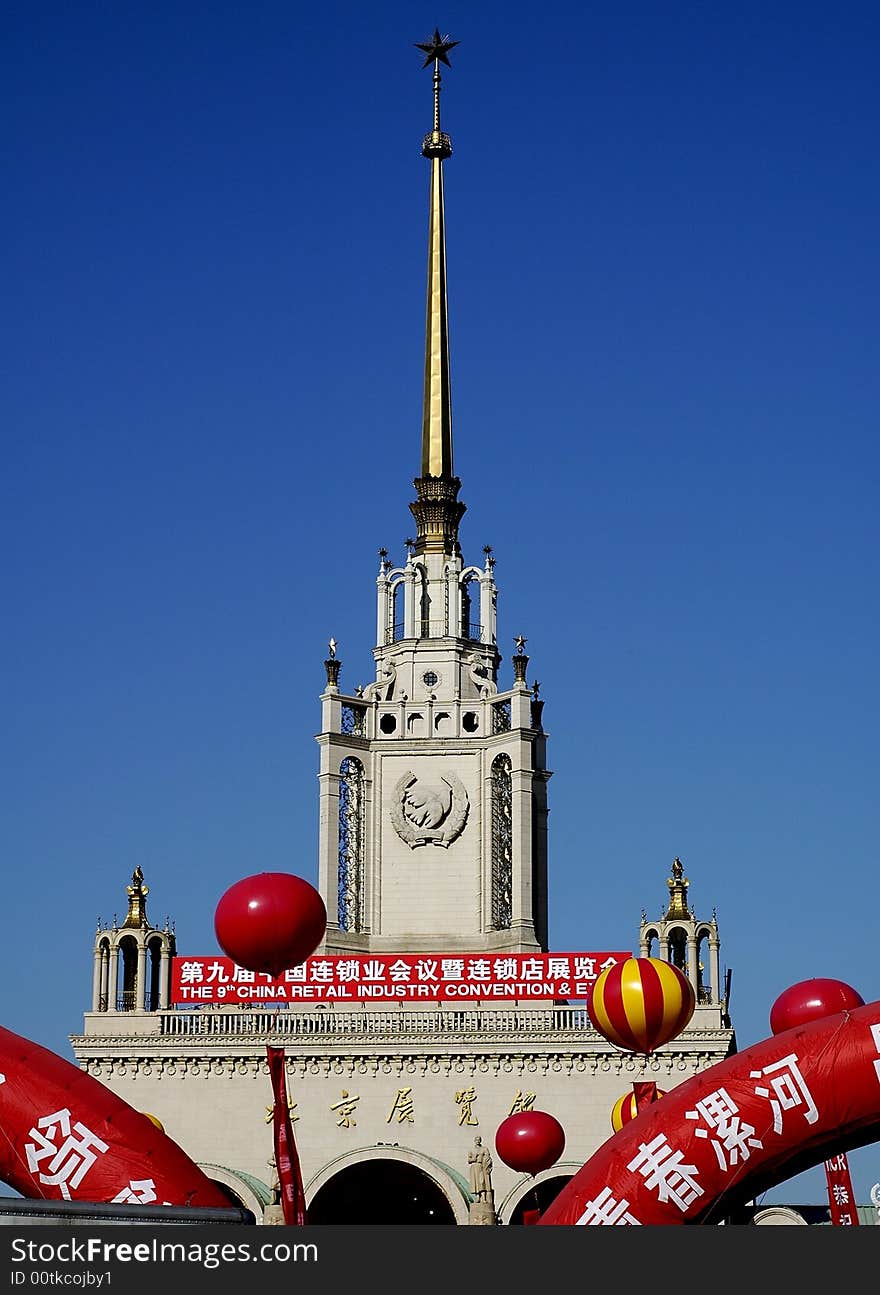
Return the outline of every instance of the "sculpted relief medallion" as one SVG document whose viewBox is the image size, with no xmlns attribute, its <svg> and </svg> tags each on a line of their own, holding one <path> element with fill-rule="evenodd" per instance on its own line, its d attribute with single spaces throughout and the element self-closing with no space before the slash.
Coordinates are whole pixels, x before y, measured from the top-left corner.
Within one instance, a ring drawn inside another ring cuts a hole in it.
<svg viewBox="0 0 880 1295">
<path fill-rule="evenodd" d="M 447 847 L 462 833 L 469 811 L 469 799 L 461 780 L 452 772 L 442 775 L 436 785 L 427 783 L 408 770 L 395 785 L 391 809 L 392 822 L 400 838 L 412 848 L 429 843 Z"/>
</svg>

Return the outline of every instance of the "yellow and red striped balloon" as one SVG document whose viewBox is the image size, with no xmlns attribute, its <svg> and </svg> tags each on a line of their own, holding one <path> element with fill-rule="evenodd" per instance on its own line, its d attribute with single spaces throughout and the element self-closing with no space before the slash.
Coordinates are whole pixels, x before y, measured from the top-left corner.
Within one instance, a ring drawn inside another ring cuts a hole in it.
<svg viewBox="0 0 880 1295">
<path fill-rule="evenodd" d="M 672 964 L 658 958 L 628 958 L 605 969 L 596 980 L 587 1008 L 593 1025 L 608 1040 L 624 1050 L 649 1054 L 676 1036 L 688 1025 L 695 1008 L 695 992 L 688 978 Z"/>
<path fill-rule="evenodd" d="M 636 1117 L 637 1111 L 637 1102 L 635 1092 L 631 1090 L 621 1095 L 612 1107 L 611 1116 L 611 1124 L 614 1131 L 619 1132 L 623 1126 Z M 666 1094 L 663 1090 L 657 1089 L 656 1101 Z"/>
</svg>

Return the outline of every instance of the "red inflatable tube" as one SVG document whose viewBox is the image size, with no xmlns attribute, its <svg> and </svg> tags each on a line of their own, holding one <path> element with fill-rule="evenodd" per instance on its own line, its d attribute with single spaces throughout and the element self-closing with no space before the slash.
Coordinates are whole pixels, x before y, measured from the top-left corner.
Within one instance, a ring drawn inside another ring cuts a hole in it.
<svg viewBox="0 0 880 1295">
<path fill-rule="evenodd" d="M 153 1121 L 75 1066 L 47 1049 L 0 1027 L 0 1178 L 26 1198 L 106 1203 L 151 1204 L 196 1207 L 232 1207 L 229 1198 Z"/>
<path fill-rule="evenodd" d="M 625 1225 L 718 1223 L 732 1207 L 830 1157 L 876 1140 L 880 1134 L 880 1001 L 786 1030 L 703 1071 L 648 1106 L 596 1151 L 541 1216 L 537 1225 Z"/>
</svg>

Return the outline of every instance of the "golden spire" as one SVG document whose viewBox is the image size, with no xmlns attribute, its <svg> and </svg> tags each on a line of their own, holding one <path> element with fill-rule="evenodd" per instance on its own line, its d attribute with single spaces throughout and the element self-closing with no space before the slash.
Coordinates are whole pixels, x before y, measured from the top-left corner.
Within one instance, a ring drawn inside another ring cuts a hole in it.
<svg viewBox="0 0 880 1295">
<path fill-rule="evenodd" d="M 667 919 L 678 918 L 690 918 L 691 914 L 687 902 L 687 891 L 690 883 L 684 875 L 683 868 L 680 858 L 676 857 L 673 862 L 672 869 L 672 876 L 666 880 L 670 896 L 669 906 L 665 915 Z"/>
<path fill-rule="evenodd" d="M 421 476 L 414 482 L 419 497 L 410 507 L 418 524 L 415 552 L 438 551 L 452 554 L 457 550 L 458 523 L 466 507 L 456 499 L 461 482 L 454 476 L 453 465 L 444 210 L 442 162 L 452 154 L 451 139 L 440 128 L 440 63 L 450 66 L 447 52 L 459 43 L 442 36 L 436 28 L 433 36 L 428 42 L 416 44 L 426 55 L 424 68 L 433 63 L 433 128 L 423 141 L 422 154 L 431 160 L 425 365 L 421 465 Z"/>
<path fill-rule="evenodd" d="M 122 927 L 138 929 L 147 927 L 146 904 L 146 897 L 149 892 L 149 887 L 144 884 L 143 873 L 139 865 L 132 875 L 132 883 L 125 888 L 128 898 L 128 912 Z"/>
</svg>

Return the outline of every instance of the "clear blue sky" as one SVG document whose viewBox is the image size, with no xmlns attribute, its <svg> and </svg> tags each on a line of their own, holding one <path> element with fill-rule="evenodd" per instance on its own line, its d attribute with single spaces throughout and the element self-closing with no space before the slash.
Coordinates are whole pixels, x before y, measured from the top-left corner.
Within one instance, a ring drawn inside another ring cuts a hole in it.
<svg viewBox="0 0 880 1295">
<path fill-rule="evenodd" d="M 2 851 L 5 882 L 2 1023 L 66 1056 L 90 1000 L 94 924 L 125 910 L 124 887 L 138 864 L 150 886 L 150 917 L 174 917 L 182 953 L 214 952 L 213 907 L 230 883 L 252 872 L 290 869 L 317 880 L 317 744 L 327 639 L 337 637 L 346 688 L 371 680 L 377 548 L 401 558 L 419 461 L 428 167 L 418 151 L 431 117 L 431 83 L 414 46 L 438 26 L 461 42 L 443 79 L 443 121 L 456 149 L 446 169 L 455 463 L 468 509 L 460 530 L 466 558 L 494 545 L 505 684 L 515 635 L 523 633 L 545 704 L 550 763 L 551 947 L 634 948 L 642 906 L 658 915 L 672 858 L 682 856 L 698 914 L 717 912 L 739 1046 L 767 1037 L 770 1004 L 793 981 L 831 975 L 877 1000 L 878 430 L 878 76 L 880 9 L 876 4 L 448 4 L 443 13 L 411 4 L 176 3 L 77 5 L 36 2 L 6 10 L 0 100 L 3 141 L 2 263 Z M 850 1157 L 859 1200 L 880 1177 L 880 1149 Z M 771 1197 L 823 1201 L 824 1177 L 814 1170 Z"/>
</svg>

